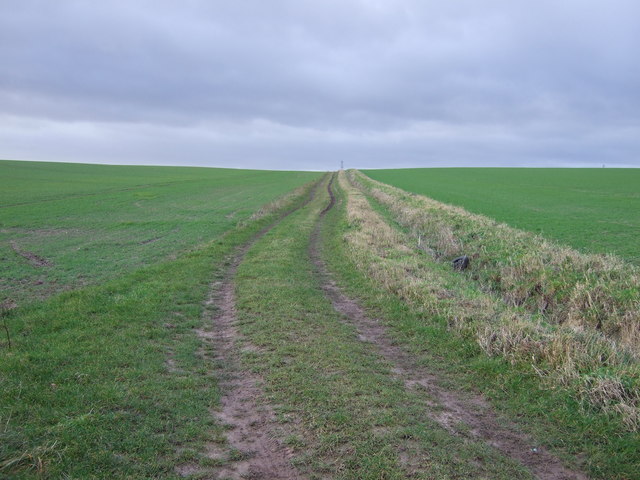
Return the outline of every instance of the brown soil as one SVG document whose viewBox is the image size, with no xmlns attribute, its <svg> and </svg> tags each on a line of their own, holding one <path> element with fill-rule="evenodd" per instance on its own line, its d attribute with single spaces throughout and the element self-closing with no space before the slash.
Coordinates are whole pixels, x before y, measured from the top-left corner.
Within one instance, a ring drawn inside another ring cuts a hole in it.
<svg viewBox="0 0 640 480">
<path fill-rule="evenodd" d="M 51 266 L 52 262 L 32 252 L 24 250 L 14 241 L 11 241 L 10 244 L 12 248 L 16 253 L 24 258 L 33 266 L 38 268 L 43 267 Z"/>
<path fill-rule="evenodd" d="M 220 409 L 213 412 L 218 421 L 228 427 L 226 434 L 228 444 L 237 451 L 232 455 L 218 444 L 210 443 L 207 447 L 207 456 L 223 464 L 215 470 L 215 478 L 291 480 L 305 478 L 292 465 L 293 452 L 277 439 L 274 410 L 264 399 L 260 377 L 241 367 L 240 349 L 256 351 L 238 331 L 235 309 L 235 277 L 237 269 L 247 252 L 256 241 L 266 234 L 290 214 L 307 205 L 314 197 L 318 182 L 304 204 L 283 214 L 279 219 L 261 231 L 239 250 L 233 258 L 223 281 L 212 284 L 210 295 L 206 303 L 206 312 L 211 312 L 211 308 L 217 308 L 217 314 L 213 316 L 213 329 L 197 331 L 199 335 L 212 345 L 216 362 L 220 367 L 218 372 L 220 389 L 224 392 L 221 401 Z M 175 471 L 184 476 L 200 472 L 196 465 L 179 465 Z"/>
<path fill-rule="evenodd" d="M 560 479 L 583 480 L 588 478 L 583 473 L 566 468 L 561 461 L 520 431 L 516 425 L 497 415 L 491 408 L 487 401 L 480 396 L 449 390 L 442 387 L 437 374 L 416 363 L 411 355 L 401 347 L 395 344 L 387 332 L 387 327 L 376 319 L 370 318 L 357 302 L 345 295 L 331 278 L 320 254 L 320 229 L 322 218 L 335 204 L 335 199 L 332 189 L 333 178 L 328 187 L 330 204 L 322 211 L 311 240 L 310 255 L 322 282 L 322 288 L 336 310 L 344 316 L 357 329 L 360 340 L 371 344 L 377 351 L 392 367 L 393 374 L 403 381 L 407 389 L 423 390 L 430 399 L 426 401 L 434 408 L 428 413 L 430 417 L 452 434 L 459 434 L 457 426 L 464 423 L 468 428 L 468 433 L 474 438 L 485 442 L 499 450 L 505 455 L 521 463 L 537 478 L 545 480 L 556 480 Z"/>
<path fill-rule="evenodd" d="M 155 237 L 145 240 L 139 242 L 140 245 L 144 245 L 154 243 L 159 240 L 165 237 L 161 236 L 159 237 Z"/>
</svg>

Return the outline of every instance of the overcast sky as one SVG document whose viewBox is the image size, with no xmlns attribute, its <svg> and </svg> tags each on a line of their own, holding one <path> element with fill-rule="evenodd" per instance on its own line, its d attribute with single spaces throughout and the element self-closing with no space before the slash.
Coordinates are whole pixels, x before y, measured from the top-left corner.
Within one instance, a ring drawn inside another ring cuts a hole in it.
<svg viewBox="0 0 640 480">
<path fill-rule="evenodd" d="M 101 163 L 195 165 L 290 169 L 336 170 L 343 159 L 346 167 L 481 166 L 640 166 L 640 3 L 636 0 L 438 0 L 305 0 L 145 1 L 0 0 L 0 158 Z"/>
</svg>

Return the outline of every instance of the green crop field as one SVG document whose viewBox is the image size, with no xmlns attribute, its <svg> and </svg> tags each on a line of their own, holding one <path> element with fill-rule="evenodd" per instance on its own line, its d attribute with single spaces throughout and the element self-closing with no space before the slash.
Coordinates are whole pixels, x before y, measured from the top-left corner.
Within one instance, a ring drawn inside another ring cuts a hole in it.
<svg viewBox="0 0 640 480">
<path fill-rule="evenodd" d="M 291 478 L 363 480 L 487 478 L 639 479 L 640 449 L 640 269 L 615 257 L 582 253 L 550 243 L 539 237 L 376 181 L 356 171 L 325 173 L 231 170 L 226 169 L 110 166 L 2 161 L 0 171 L 0 479 L 108 478 L 113 479 Z M 615 182 L 611 176 L 609 185 L 598 190 L 602 204 L 620 197 L 635 201 L 630 180 Z M 502 184 L 491 185 L 492 169 L 474 175 L 485 180 L 486 194 L 524 199 L 523 187 L 507 194 Z M 466 271 L 453 269 L 450 261 L 464 250 L 472 259 Z M 595 171 L 583 174 L 595 183 L 581 194 L 596 206 Z M 557 185 L 544 205 L 557 203 L 563 171 L 558 171 Z"/>
<path fill-rule="evenodd" d="M 640 265 L 640 244 L 637 240 L 640 236 L 640 169 L 537 169 L 515 168 L 430 168 L 425 169 L 368 170 L 362 171 L 372 178 L 398 187 L 411 192 L 425 195 L 445 203 L 461 206 L 472 212 L 486 215 L 515 227 L 534 232 L 585 251 L 617 254 L 630 261 Z"/>
<path fill-rule="evenodd" d="M 0 177 L 2 181 L 0 192 L 0 302 L 10 300 L 20 304 L 72 288 L 97 283 L 176 255 L 200 243 L 210 240 L 248 217 L 262 205 L 314 178 L 317 174 L 296 172 L 256 171 L 225 169 L 116 166 L 0 161 Z"/>
</svg>

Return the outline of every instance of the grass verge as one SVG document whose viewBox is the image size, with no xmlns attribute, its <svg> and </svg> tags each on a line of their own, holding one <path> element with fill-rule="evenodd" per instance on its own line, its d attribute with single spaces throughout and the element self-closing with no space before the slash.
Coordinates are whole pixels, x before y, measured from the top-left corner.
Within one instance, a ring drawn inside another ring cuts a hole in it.
<svg viewBox="0 0 640 480">
<path fill-rule="evenodd" d="M 446 262 L 460 255 L 468 255 L 472 261 L 466 274 L 484 289 L 500 295 L 510 306 L 522 307 L 553 323 L 569 325 L 578 329 L 592 329 L 601 332 L 637 354 L 640 343 L 640 269 L 613 256 L 586 254 L 548 241 L 544 238 L 499 223 L 487 217 L 472 214 L 461 208 L 448 205 L 371 180 L 359 172 L 350 172 L 351 176 L 368 195 L 374 198 L 392 213 L 397 222 L 409 230 L 416 239 L 420 247 L 437 260 Z"/>
</svg>

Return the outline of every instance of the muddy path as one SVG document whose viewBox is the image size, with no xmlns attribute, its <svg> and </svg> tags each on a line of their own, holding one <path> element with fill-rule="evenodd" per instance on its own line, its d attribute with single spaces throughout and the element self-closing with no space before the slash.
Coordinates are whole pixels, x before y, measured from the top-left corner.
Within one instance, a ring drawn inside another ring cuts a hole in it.
<svg viewBox="0 0 640 480">
<path fill-rule="evenodd" d="M 524 466 L 537 478 L 544 480 L 587 480 L 587 476 L 580 472 L 567 469 L 559 459 L 535 443 L 531 438 L 519 431 L 517 426 L 498 416 L 481 396 L 453 391 L 442 387 L 437 374 L 418 364 L 404 348 L 395 344 L 389 334 L 386 326 L 375 318 L 369 317 L 356 301 L 344 294 L 331 277 L 326 264 L 321 255 L 321 229 L 324 217 L 337 204 L 333 189 L 334 175 L 327 186 L 330 201 L 326 208 L 321 212 L 311 238 L 309 253 L 321 282 L 321 287 L 337 312 L 357 329 L 360 340 L 368 343 L 390 364 L 393 374 L 404 383 L 407 389 L 426 392 L 425 401 L 431 418 L 452 434 L 460 435 L 456 426 L 462 424 L 467 425 L 466 434 L 473 439 L 485 442 Z"/>
<path fill-rule="evenodd" d="M 213 470 L 214 478 L 225 479 L 259 479 L 290 480 L 304 478 L 291 464 L 292 452 L 274 437 L 275 417 L 272 407 L 265 403 L 260 377 L 243 368 L 241 362 L 241 350 L 254 348 L 239 334 L 236 315 L 235 278 L 238 267 L 251 247 L 289 215 L 303 208 L 312 201 L 319 186 L 325 182 L 322 178 L 311 190 L 307 199 L 301 205 L 284 213 L 275 221 L 253 236 L 251 240 L 238 249 L 231 259 L 222 282 L 213 282 L 205 307 L 212 329 L 198 330 L 198 335 L 212 347 L 219 387 L 222 392 L 220 408 L 211 413 L 226 429 L 227 446 L 211 443 L 207 445 L 206 454 L 210 459 L 219 462 L 221 466 Z M 195 466 L 184 465 L 178 468 L 178 473 L 186 475 L 203 473 Z"/>
</svg>

